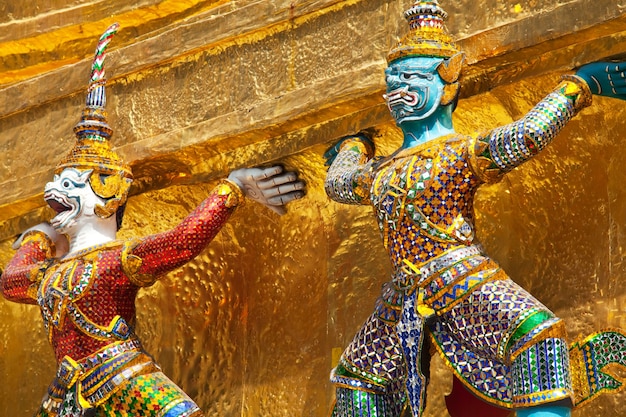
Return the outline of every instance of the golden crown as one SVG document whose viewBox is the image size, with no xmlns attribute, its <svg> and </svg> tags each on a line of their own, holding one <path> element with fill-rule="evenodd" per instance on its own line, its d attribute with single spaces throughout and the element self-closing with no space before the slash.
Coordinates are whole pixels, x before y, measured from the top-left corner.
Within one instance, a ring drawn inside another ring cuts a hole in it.
<svg viewBox="0 0 626 417">
<path fill-rule="evenodd" d="M 461 52 L 457 47 L 445 28 L 444 22 L 447 17 L 447 13 L 441 8 L 436 0 L 427 0 L 425 1 L 416 1 L 411 8 L 405 11 L 404 15 L 409 25 L 409 31 L 388 54 L 387 59 L 388 63 L 401 58 L 409 56 L 421 56 L 428 57 L 449 58 Z"/>
<path fill-rule="evenodd" d="M 98 216 L 107 217 L 115 213 L 118 208 L 125 203 L 132 179 L 132 173 L 130 167 L 122 161 L 115 151 L 111 147 L 109 140 L 113 132 L 107 122 L 105 108 L 106 104 L 104 60 L 106 55 L 106 48 L 119 27 L 117 23 L 108 27 L 99 40 L 93 62 L 90 82 L 87 94 L 86 105 L 80 121 L 74 128 L 77 143 L 55 168 L 56 175 L 66 168 L 73 168 L 81 170 L 93 170 L 90 180 L 90 185 L 96 194 L 107 201 L 105 206 L 97 208 Z"/>
</svg>

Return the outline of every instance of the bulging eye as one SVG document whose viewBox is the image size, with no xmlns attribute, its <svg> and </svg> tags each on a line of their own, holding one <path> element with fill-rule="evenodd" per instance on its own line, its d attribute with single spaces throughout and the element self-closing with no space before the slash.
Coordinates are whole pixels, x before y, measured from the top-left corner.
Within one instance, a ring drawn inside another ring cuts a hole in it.
<svg viewBox="0 0 626 417">
<path fill-rule="evenodd" d="M 399 78 L 403 81 L 407 81 L 414 80 L 419 78 L 420 79 L 431 81 L 434 79 L 434 75 L 431 73 L 401 73 Z"/>
<path fill-rule="evenodd" d="M 62 186 L 65 188 L 70 188 L 71 184 L 72 185 L 70 181 L 66 179 L 62 182 Z"/>
</svg>

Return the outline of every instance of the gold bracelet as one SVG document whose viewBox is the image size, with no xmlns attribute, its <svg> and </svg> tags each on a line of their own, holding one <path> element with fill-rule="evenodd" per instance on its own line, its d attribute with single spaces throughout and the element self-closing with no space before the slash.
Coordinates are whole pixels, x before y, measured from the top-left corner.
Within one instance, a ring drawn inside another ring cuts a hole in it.
<svg viewBox="0 0 626 417">
<path fill-rule="evenodd" d="M 45 257 L 49 258 L 53 257 L 56 252 L 56 248 L 54 243 L 50 237 L 45 233 L 39 230 L 33 230 L 26 232 L 22 238 L 21 247 L 27 243 L 32 242 L 38 242 L 42 251 L 46 253 Z"/>
<path fill-rule="evenodd" d="M 577 110 L 592 105 L 593 96 L 589 86 L 585 80 L 579 76 L 572 74 L 566 74 L 561 77 L 563 81 L 569 82 L 565 89 L 565 95 L 570 96 L 576 96 L 574 103 Z"/>
<path fill-rule="evenodd" d="M 229 208 L 239 206 L 243 206 L 245 199 L 245 195 L 242 189 L 237 183 L 232 180 L 225 178 L 220 181 L 216 187 L 216 191 L 218 195 L 226 195 L 227 197 L 225 204 L 225 206 Z"/>
</svg>

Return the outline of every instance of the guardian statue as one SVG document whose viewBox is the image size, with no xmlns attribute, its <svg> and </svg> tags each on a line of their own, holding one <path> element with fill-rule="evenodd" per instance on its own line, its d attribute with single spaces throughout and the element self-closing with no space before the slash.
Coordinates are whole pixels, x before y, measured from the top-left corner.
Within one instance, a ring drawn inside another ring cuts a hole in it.
<svg viewBox="0 0 626 417">
<path fill-rule="evenodd" d="M 372 140 L 365 134 L 344 138 L 325 154 L 330 165 L 324 186 L 329 197 L 339 203 L 372 205 L 393 270 L 372 313 L 342 355 L 330 378 L 337 388 L 333 417 L 364 416 L 398 416 L 405 411 L 420 417 L 426 400 L 428 345 L 438 352 L 453 372 L 455 380 L 453 394 L 446 399 L 451 416 L 507 416 L 513 408 L 519 417 L 567 417 L 572 409 L 605 392 L 615 391 L 623 387 L 620 378 L 603 370 L 610 363 L 626 364 L 626 336 L 620 331 L 601 332 L 568 346 L 564 322 L 524 289 L 511 280 L 502 268 L 484 252 L 475 237 L 473 199 L 479 186 L 500 180 L 505 174 L 534 156 L 549 144 L 565 124 L 592 101 L 592 94 L 626 99 L 626 65 L 622 63 L 596 63 L 583 66 L 573 75 L 565 75 L 559 85 L 520 120 L 471 137 L 455 132 L 451 117 L 457 103 L 464 56 L 443 26 L 447 14 L 435 0 L 416 1 L 405 14 L 410 32 L 389 52 L 386 71 L 386 99 L 389 110 L 403 134 L 403 145 L 388 157 L 374 157 Z"/>
</svg>

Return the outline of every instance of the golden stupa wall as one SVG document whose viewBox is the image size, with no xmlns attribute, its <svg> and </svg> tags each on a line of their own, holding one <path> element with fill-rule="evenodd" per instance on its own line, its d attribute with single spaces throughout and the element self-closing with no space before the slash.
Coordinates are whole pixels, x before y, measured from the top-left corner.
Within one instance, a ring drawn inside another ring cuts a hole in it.
<svg viewBox="0 0 626 417">
<path fill-rule="evenodd" d="M 104 1 L 35 0 L 0 2 L 0 259 L 2 266 L 12 257 L 11 242 L 20 231 L 51 216 L 40 197 L 56 163 L 73 143 L 72 127 L 77 121 L 83 104 L 92 53 L 99 34 L 114 20 L 122 24 L 107 57 L 109 123 L 115 128 L 113 143 L 132 167 L 136 177 L 121 238 L 154 233 L 175 225 L 207 195 L 215 181 L 236 167 L 277 162 L 297 171 L 307 183 L 308 197 L 292 204 L 283 218 L 251 202 L 240 210 L 201 256 L 139 295 L 138 332 L 159 363 L 211 416 L 326 416 L 334 394 L 327 377 L 340 352 L 366 317 L 389 270 L 370 209 L 332 204 L 323 192 L 323 151 L 339 137 L 373 126 L 378 130 L 376 141 L 380 154 L 392 152 L 401 140 L 383 102 L 385 54 L 407 27 L 402 15 L 411 0 L 223 1 L 182 0 Z M 496 185 L 482 188 L 476 206 L 480 236 L 487 250 L 513 277 L 565 320 L 572 339 L 606 327 L 626 327 L 626 263 L 622 262 L 626 233 L 626 102 L 600 98 L 568 125 L 551 147 Z M 560 74 L 584 63 L 626 52 L 626 3 L 622 0 L 457 0 L 440 0 L 450 15 L 447 26 L 467 53 L 468 63 L 463 81 L 463 98 L 455 115 L 456 131 L 467 133 L 499 126 L 520 117 L 557 84 Z M 0 300 L 0 416 L 32 416 L 55 370 L 37 308 Z M 445 416 L 443 397 L 450 387 L 450 373 L 435 359 L 426 416 Z M 625 416 L 623 395 L 602 398 L 574 416 Z"/>
</svg>

